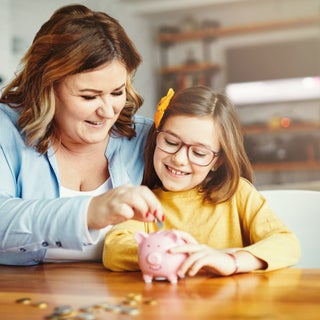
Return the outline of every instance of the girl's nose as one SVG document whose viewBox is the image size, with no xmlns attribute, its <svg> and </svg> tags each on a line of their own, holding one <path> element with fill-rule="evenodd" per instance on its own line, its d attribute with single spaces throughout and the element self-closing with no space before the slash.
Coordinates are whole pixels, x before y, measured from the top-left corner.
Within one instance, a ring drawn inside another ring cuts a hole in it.
<svg viewBox="0 0 320 320">
<path fill-rule="evenodd" d="M 189 160 L 188 155 L 188 147 L 186 146 L 182 146 L 176 153 L 172 155 L 172 157 L 176 163 L 180 165 L 184 165 L 188 164 Z"/>
</svg>

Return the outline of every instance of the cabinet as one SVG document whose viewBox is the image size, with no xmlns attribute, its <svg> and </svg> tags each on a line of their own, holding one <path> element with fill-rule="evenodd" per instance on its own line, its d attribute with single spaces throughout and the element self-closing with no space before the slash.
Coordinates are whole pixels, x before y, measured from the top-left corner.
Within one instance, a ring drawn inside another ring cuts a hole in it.
<svg viewBox="0 0 320 320">
<path fill-rule="evenodd" d="M 320 180 L 320 109 L 319 100 L 312 100 L 310 101 L 290 101 L 283 105 L 275 104 L 266 105 L 262 106 L 258 105 L 246 106 L 247 109 L 244 115 L 243 105 L 239 107 L 239 111 L 240 117 L 246 118 L 249 113 L 260 113 L 260 119 L 256 118 L 255 122 L 247 123 L 243 125 L 244 140 L 245 147 L 250 160 L 253 166 L 256 185 L 270 185 L 290 183 L 294 183 Z M 268 112 L 268 108 L 276 111 L 275 116 Z M 261 106 L 264 110 L 257 111 Z"/>
<path fill-rule="evenodd" d="M 320 143 L 318 142 L 320 138 L 320 122 L 309 122 L 311 123 L 296 124 L 289 128 L 267 128 L 253 125 L 244 127 L 244 132 L 246 148 L 253 164 L 256 170 L 272 171 L 285 170 L 299 170 L 303 169 L 310 170 L 320 170 L 320 155 L 319 151 Z M 259 142 L 259 137 L 263 138 L 263 142 Z"/>
<path fill-rule="evenodd" d="M 212 36 L 208 33 L 208 29 L 201 30 L 198 30 L 186 32 L 170 33 L 161 33 L 159 37 L 159 41 L 161 48 L 160 88 L 160 96 L 163 96 L 171 86 L 174 90 L 182 89 L 194 85 L 203 85 L 212 86 L 214 74 L 219 71 L 220 67 L 218 63 L 211 62 L 210 46 L 212 41 L 214 40 L 214 36 Z M 185 61 L 178 65 L 170 65 L 168 56 L 168 52 L 174 45 L 178 45 L 187 42 L 198 42 L 201 46 L 202 56 L 201 60 L 194 57 L 192 49 L 186 50 L 181 58 Z"/>
</svg>

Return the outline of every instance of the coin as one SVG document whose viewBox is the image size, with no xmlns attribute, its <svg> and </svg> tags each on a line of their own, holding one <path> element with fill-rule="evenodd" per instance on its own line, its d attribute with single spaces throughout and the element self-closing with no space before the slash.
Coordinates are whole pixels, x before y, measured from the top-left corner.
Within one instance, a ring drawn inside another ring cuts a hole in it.
<svg viewBox="0 0 320 320">
<path fill-rule="evenodd" d="M 25 297 L 19 299 L 18 300 L 17 298 L 16 303 L 23 304 L 30 304 L 31 302 L 31 298 Z"/>
<path fill-rule="evenodd" d="M 54 310 L 54 314 L 58 315 L 59 316 L 72 316 L 76 314 L 76 311 L 71 306 L 67 305 L 63 305 L 61 306 L 57 306 Z"/>
<path fill-rule="evenodd" d="M 142 300 L 142 295 L 140 294 L 134 293 L 130 293 L 127 295 L 127 299 L 129 300 L 140 301 Z"/>
<path fill-rule="evenodd" d="M 95 314 L 90 312 L 81 312 L 77 314 L 75 318 L 72 319 L 83 320 L 96 320 L 97 318 Z"/>
<path fill-rule="evenodd" d="M 48 303 L 43 301 L 38 302 L 34 303 L 33 302 L 32 306 L 40 309 L 44 309 L 48 307 Z"/>
<path fill-rule="evenodd" d="M 145 300 L 144 303 L 145 304 L 150 305 L 154 306 L 152 305 L 157 305 L 158 303 L 159 302 L 155 299 L 147 299 L 149 300 Z"/>
<path fill-rule="evenodd" d="M 121 307 L 120 312 L 126 314 L 132 315 L 136 315 L 140 313 L 140 310 L 138 308 L 130 307 Z"/>
</svg>

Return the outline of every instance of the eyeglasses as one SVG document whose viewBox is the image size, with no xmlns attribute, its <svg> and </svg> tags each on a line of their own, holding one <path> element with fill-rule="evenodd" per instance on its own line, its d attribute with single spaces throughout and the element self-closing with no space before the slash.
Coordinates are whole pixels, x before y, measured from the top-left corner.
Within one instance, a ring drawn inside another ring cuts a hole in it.
<svg viewBox="0 0 320 320">
<path fill-rule="evenodd" d="M 165 131 L 157 131 L 156 146 L 161 150 L 169 154 L 174 154 L 178 152 L 183 146 L 187 146 L 187 152 L 188 158 L 190 162 L 199 166 L 208 166 L 214 159 L 220 155 L 220 152 L 215 152 L 203 146 L 199 145 L 190 145 L 185 143 L 178 137 L 172 134 Z"/>
</svg>

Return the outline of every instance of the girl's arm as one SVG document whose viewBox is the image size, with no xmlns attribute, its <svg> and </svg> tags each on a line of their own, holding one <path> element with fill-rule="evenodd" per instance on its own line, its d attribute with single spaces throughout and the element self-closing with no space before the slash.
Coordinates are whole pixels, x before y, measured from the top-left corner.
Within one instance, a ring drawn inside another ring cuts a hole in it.
<svg viewBox="0 0 320 320">
<path fill-rule="evenodd" d="M 107 234 L 105 240 L 103 254 L 103 265 L 108 269 L 112 271 L 135 271 L 139 270 L 138 261 L 138 244 L 134 238 L 135 233 L 141 231 L 149 233 L 150 232 L 155 231 L 155 227 L 153 223 L 146 223 L 134 220 L 129 220 L 122 223 L 115 225 Z"/>
</svg>

